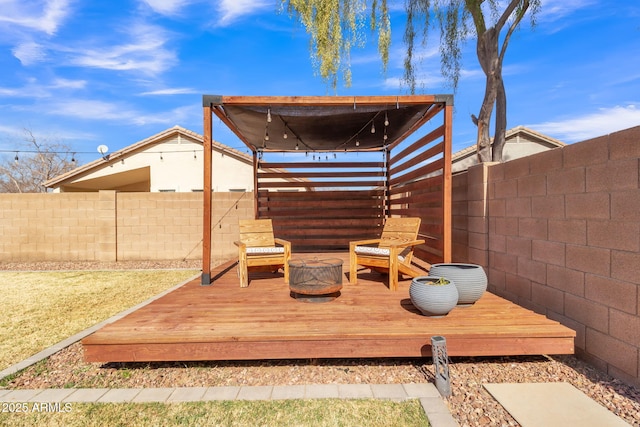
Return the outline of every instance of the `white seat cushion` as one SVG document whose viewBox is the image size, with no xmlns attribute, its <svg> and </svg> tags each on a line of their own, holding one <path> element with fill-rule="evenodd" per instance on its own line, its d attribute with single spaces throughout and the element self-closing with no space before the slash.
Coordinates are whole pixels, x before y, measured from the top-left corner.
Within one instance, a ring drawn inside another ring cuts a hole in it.
<svg viewBox="0 0 640 427">
<path fill-rule="evenodd" d="M 246 252 L 248 255 L 253 254 L 273 254 L 284 253 L 284 247 L 246 247 Z"/>
<path fill-rule="evenodd" d="M 368 246 L 355 246 L 355 253 L 364 255 L 385 256 L 389 256 L 391 251 L 387 248 L 383 248 Z M 400 261 L 404 261 L 404 257 L 399 255 L 398 258 Z"/>
</svg>

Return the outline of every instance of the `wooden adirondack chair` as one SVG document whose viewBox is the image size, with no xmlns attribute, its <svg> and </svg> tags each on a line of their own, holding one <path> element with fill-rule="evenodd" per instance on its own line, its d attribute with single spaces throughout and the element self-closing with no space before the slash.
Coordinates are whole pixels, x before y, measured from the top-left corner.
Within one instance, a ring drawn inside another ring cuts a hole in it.
<svg viewBox="0 0 640 427">
<path fill-rule="evenodd" d="M 402 274 L 414 277 L 425 275 L 422 271 L 414 268 L 411 264 L 414 246 L 425 243 L 425 241 L 417 239 L 421 218 L 388 218 L 385 223 L 382 234 L 380 238 L 350 242 L 350 284 L 357 284 L 357 265 L 368 267 L 372 270 L 389 274 L 389 290 L 398 290 L 398 275 Z"/>
<path fill-rule="evenodd" d="M 238 247 L 239 264 L 238 267 L 238 274 L 240 278 L 240 287 L 248 287 L 248 275 L 249 271 L 276 271 L 280 268 L 284 268 L 284 280 L 287 285 L 289 281 L 289 267 L 288 262 L 291 256 L 291 242 L 274 237 L 272 223 L 271 219 L 261 219 L 257 220 L 239 220 L 240 234 L 240 240 L 233 243 Z"/>
</svg>

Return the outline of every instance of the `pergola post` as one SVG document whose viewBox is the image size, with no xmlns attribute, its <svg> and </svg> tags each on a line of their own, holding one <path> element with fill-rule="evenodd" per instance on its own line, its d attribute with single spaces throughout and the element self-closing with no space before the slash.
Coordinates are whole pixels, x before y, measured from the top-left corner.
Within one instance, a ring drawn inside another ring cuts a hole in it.
<svg viewBox="0 0 640 427">
<path fill-rule="evenodd" d="M 254 205 L 254 218 L 257 219 L 259 214 L 258 207 L 258 168 L 259 170 L 258 157 L 256 150 L 252 151 L 253 155 L 253 171 Z"/>
<path fill-rule="evenodd" d="M 453 103 L 451 99 L 451 102 L 447 102 L 445 106 L 444 117 L 444 131 L 443 164 L 443 263 L 450 263 L 452 256 L 452 143 Z"/>
<path fill-rule="evenodd" d="M 203 263 L 202 268 L 201 285 L 211 285 L 211 251 L 212 205 L 212 112 L 211 105 L 203 105 L 204 120 L 203 133 L 204 169 L 203 200 L 203 241 L 202 246 L 203 250 L 202 259 Z"/>
</svg>

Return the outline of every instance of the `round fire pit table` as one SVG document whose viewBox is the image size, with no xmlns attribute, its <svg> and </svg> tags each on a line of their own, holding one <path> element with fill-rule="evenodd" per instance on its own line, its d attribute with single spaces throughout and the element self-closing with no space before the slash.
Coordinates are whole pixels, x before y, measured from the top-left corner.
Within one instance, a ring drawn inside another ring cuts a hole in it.
<svg viewBox="0 0 640 427">
<path fill-rule="evenodd" d="M 333 300 L 339 296 L 342 285 L 342 269 L 343 261 L 340 259 L 315 259 L 311 260 L 289 260 L 289 285 L 292 297 L 298 299 L 308 302 L 325 302 Z"/>
</svg>

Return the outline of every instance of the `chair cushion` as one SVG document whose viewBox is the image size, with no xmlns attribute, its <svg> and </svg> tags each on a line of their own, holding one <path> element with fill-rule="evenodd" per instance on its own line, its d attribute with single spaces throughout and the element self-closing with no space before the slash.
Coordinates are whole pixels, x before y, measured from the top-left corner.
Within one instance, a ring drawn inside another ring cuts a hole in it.
<svg viewBox="0 0 640 427">
<path fill-rule="evenodd" d="M 273 254 L 284 253 L 284 247 L 246 247 L 246 252 L 248 255 L 253 254 Z"/>
<path fill-rule="evenodd" d="M 355 253 L 364 255 L 385 256 L 389 256 L 391 251 L 387 248 L 383 248 L 368 246 L 355 246 Z M 404 257 L 399 255 L 398 258 L 400 261 L 404 261 Z"/>
</svg>

